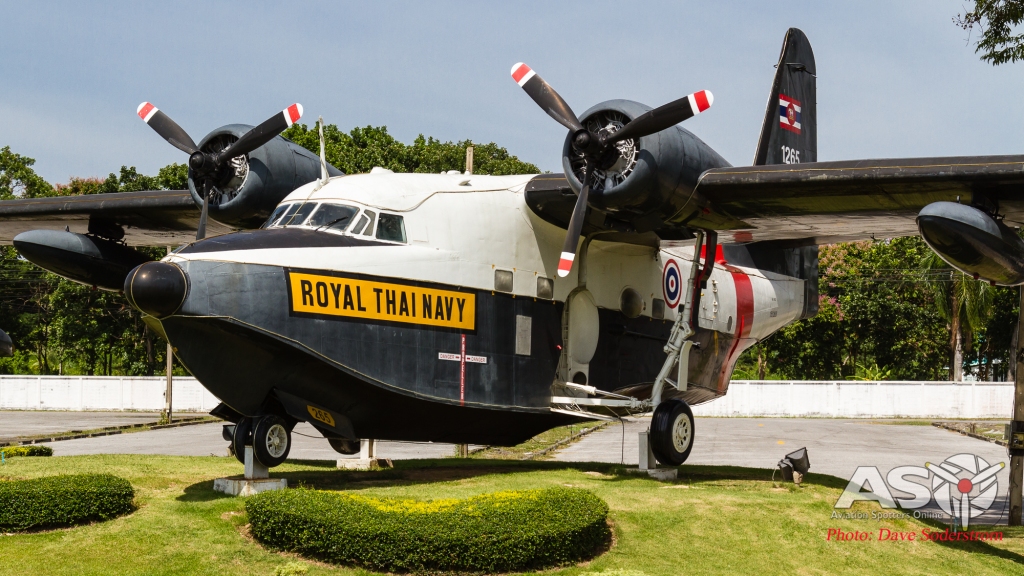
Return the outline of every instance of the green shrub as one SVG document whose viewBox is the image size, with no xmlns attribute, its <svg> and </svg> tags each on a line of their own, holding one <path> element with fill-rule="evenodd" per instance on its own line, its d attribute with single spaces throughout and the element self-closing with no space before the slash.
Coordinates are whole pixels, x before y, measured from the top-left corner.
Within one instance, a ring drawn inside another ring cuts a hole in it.
<svg viewBox="0 0 1024 576">
<path fill-rule="evenodd" d="M 593 556 L 608 542 L 607 505 L 593 493 L 582 489 L 558 488 L 486 494 L 467 499 L 423 501 L 371 498 L 355 494 L 299 489 L 259 493 L 245 501 L 252 535 L 267 546 L 337 563 L 355 564 L 376 570 L 397 572 L 432 571 L 506 572 L 548 567 L 577 561 Z"/>
<path fill-rule="evenodd" d="M 0 481 L 0 530 L 24 530 L 67 526 L 89 521 L 110 519 L 133 511 L 134 490 L 128 481 L 111 475 L 61 475 L 27 480 Z"/>
<path fill-rule="evenodd" d="M 0 453 L 3 453 L 5 457 L 22 456 L 53 456 L 53 449 L 49 446 L 34 444 L 36 445 L 24 445 L 0 447 Z"/>
</svg>

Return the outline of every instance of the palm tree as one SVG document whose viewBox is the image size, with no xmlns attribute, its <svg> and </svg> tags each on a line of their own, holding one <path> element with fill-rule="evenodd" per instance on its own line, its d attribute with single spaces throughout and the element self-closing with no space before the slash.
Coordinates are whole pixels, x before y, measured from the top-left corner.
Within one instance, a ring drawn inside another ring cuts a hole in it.
<svg viewBox="0 0 1024 576">
<path fill-rule="evenodd" d="M 934 296 L 937 308 L 941 316 L 949 322 L 950 330 L 950 377 L 952 381 L 961 381 L 963 377 L 963 353 L 965 349 L 969 351 L 976 331 L 982 329 L 991 314 L 993 293 L 988 283 L 977 280 L 949 266 L 934 252 L 924 259 L 925 278 Z"/>
</svg>

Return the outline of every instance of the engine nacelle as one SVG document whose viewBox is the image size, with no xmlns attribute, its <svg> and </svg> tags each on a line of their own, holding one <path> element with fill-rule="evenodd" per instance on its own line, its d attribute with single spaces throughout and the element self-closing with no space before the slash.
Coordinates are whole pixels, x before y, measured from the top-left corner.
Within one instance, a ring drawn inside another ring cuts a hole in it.
<svg viewBox="0 0 1024 576">
<path fill-rule="evenodd" d="M 231 159 L 228 166 L 210 197 L 209 214 L 213 219 L 226 224 L 243 228 L 257 228 L 267 219 L 272 211 L 285 196 L 299 187 L 319 178 L 321 174 L 319 156 L 282 137 L 278 136 L 247 155 Z M 253 127 L 247 125 L 231 124 L 220 128 L 206 135 L 198 145 L 203 152 L 216 152 L 224 149 Z M 203 201 L 190 168 L 188 182 L 190 193 L 200 207 Z M 339 176 L 343 173 L 328 164 L 328 175 Z"/>
<path fill-rule="evenodd" d="M 128 272 L 140 264 L 150 261 L 150 257 L 123 244 L 95 236 L 55 230 L 30 230 L 17 235 L 13 240 L 13 244 L 21 256 L 40 267 L 73 281 L 111 291 L 121 291 Z"/>
<path fill-rule="evenodd" d="M 678 126 L 634 140 L 625 140 L 616 144 L 620 157 L 609 169 L 597 171 L 598 183 L 590 190 L 589 205 L 618 219 L 628 222 L 640 233 L 680 224 L 685 215 L 680 212 L 690 198 L 700 175 L 708 169 L 731 166 L 728 162 L 692 133 Z M 581 115 L 581 123 L 594 133 L 603 128 L 613 132 L 652 108 L 636 102 L 625 100 L 613 100 L 598 104 Z M 563 147 L 563 169 L 570 186 L 578 194 L 582 187 L 581 178 L 584 166 L 583 156 L 573 149 L 569 133 Z"/>
<path fill-rule="evenodd" d="M 1016 232 L 977 208 L 952 202 L 936 202 L 926 206 L 917 216 L 917 223 L 923 239 L 944 261 L 960 271 L 997 284 L 1010 286 L 1024 283 L 1024 242 Z"/>
</svg>

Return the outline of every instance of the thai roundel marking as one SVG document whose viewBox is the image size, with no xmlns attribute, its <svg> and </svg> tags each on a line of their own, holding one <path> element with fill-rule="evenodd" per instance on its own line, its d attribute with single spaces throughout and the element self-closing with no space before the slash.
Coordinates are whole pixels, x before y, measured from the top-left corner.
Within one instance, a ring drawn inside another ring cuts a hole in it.
<svg viewBox="0 0 1024 576">
<path fill-rule="evenodd" d="M 672 309 L 676 308 L 680 301 L 682 293 L 681 274 L 678 264 L 673 259 L 669 259 L 666 263 L 663 272 L 663 280 L 662 284 L 664 299 L 667 306 Z"/>
</svg>

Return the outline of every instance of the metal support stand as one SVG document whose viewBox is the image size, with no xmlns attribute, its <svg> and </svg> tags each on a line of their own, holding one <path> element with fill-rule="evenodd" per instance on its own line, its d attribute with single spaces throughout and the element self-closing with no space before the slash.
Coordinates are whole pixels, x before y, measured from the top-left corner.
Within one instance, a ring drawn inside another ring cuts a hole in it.
<svg viewBox="0 0 1024 576">
<path fill-rule="evenodd" d="M 1008 443 L 1011 447 L 1009 496 L 1010 504 L 1008 524 L 1012 526 L 1022 526 L 1022 496 L 1024 496 L 1024 454 L 1019 450 L 1013 450 L 1014 442 L 1013 429 Z M 1015 379 L 1015 388 L 1013 412 L 1013 421 L 1024 420 L 1024 286 L 1021 290 L 1017 332 L 1017 341 Z"/>
<path fill-rule="evenodd" d="M 373 439 L 362 439 L 360 446 L 360 459 L 367 459 L 367 460 L 375 458 L 375 443 Z"/>
<path fill-rule="evenodd" d="M 639 470 L 652 470 L 657 468 L 657 462 L 650 444 L 649 437 L 649 430 L 645 430 L 639 433 Z"/>
<path fill-rule="evenodd" d="M 244 476 L 247 480 L 262 479 L 269 478 L 269 469 L 254 458 L 253 447 L 249 445 L 245 446 L 244 463 Z"/>
<path fill-rule="evenodd" d="M 666 381 L 680 391 L 686 390 L 688 374 L 688 358 L 693 342 L 688 340 L 695 332 L 690 323 L 692 312 L 693 299 L 700 263 L 700 252 L 704 242 L 704 231 L 697 230 L 691 267 L 683 296 L 683 306 L 674 323 L 667 343 L 664 348 L 667 357 L 653 385 L 651 397 L 652 408 L 656 408 L 660 403 Z M 677 378 L 674 382 L 669 377 L 673 370 L 678 365 Z"/>
<path fill-rule="evenodd" d="M 173 368 L 173 347 L 168 340 L 166 348 L 166 419 L 168 424 L 172 423 L 173 378 L 172 374 Z M 166 246 L 167 254 L 171 254 L 172 250 L 170 246 Z"/>
<path fill-rule="evenodd" d="M 287 478 L 270 478 L 268 468 L 255 459 L 252 446 L 248 445 L 245 447 L 244 462 L 244 477 L 218 478 L 214 480 L 214 490 L 220 492 L 236 496 L 249 496 L 263 491 L 282 490 L 287 488 Z"/>
</svg>

